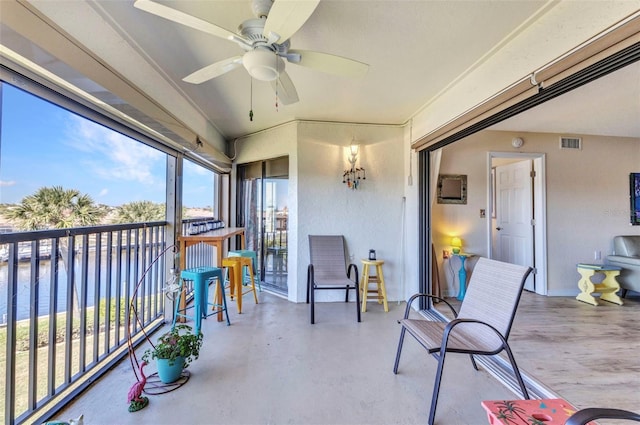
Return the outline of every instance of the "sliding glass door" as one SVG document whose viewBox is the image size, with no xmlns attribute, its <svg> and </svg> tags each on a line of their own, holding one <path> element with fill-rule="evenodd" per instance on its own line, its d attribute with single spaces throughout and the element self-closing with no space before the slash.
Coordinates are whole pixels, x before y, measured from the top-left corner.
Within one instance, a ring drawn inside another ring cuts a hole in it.
<svg viewBox="0 0 640 425">
<path fill-rule="evenodd" d="M 238 185 L 237 189 L 238 197 L 238 226 L 245 227 L 246 249 L 257 251 L 258 259 L 258 274 L 263 286 L 271 290 L 284 294 L 288 292 L 287 281 L 288 202 L 288 157 L 282 157 L 238 166 Z"/>
</svg>

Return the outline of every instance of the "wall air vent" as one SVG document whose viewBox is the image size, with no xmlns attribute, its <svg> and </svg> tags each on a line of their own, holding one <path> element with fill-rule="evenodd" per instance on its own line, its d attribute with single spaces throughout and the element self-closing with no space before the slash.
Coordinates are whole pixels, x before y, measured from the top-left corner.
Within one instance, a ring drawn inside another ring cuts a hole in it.
<svg viewBox="0 0 640 425">
<path fill-rule="evenodd" d="M 560 137 L 560 149 L 574 149 L 581 150 L 582 145 L 581 143 L 582 139 L 581 138 L 571 137 Z"/>
</svg>

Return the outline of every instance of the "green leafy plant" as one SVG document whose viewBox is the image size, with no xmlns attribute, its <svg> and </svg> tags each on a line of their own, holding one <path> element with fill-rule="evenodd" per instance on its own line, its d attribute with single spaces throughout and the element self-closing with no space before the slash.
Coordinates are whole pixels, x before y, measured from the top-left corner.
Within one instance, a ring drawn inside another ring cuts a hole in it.
<svg viewBox="0 0 640 425">
<path fill-rule="evenodd" d="M 184 368 L 188 367 L 191 362 L 199 357 L 199 352 L 202 346 L 203 340 L 203 335 L 201 332 L 196 335 L 192 333 L 192 328 L 187 325 L 176 325 L 172 330 L 160 336 L 153 348 L 147 349 L 143 355 L 142 359 L 147 362 L 152 359 L 165 359 L 169 360 L 169 365 L 173 365 L 178 357 L 184 357 L 185 361 Z"/>
</svg>

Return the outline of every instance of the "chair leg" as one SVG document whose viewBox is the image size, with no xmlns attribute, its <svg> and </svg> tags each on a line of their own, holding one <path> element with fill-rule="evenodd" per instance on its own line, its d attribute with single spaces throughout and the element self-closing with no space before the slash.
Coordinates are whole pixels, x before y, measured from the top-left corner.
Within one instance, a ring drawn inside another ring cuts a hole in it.
<svg viewBox="0 0 640 425">
<path fill-rule="evenodd" d="M 195 327 L 194 334 L 197 335 L 200 333 L 203 314 L 203 308 L 207 307 L 202 305 L 204 288 L 206 284 L 202 276 L 198 276 L 193 280 L 194 290 L 194 305 Z"/>
<path fill-rule="evenodd" d="M 314 288 L 311 288 L 310 295 L 310 323 L 313 324 L 314 324 L 314 295 L 315 291 Z"/>
<path fill-rule="evenodd" d="M 230 267 L 232 266 L 224 266 L 224 279 L 223 277 L 224 286 L 222 287 L 226 288 L 228 284 L 229 285 L 231 284 Z M 233 295 L 234 294 L 230 293 L 231 298 L 233 301 Z M 230 287 L 230 291 L 232 291 L 231 287 L 229 286 Z"/>
<path fill-rule="evenodd" d="M 480 370 L 479 369 L 475 360 L 474 356 L 471 354 L 470 353 L 470 358 L 473 366 L 476 371 Z"/>
<path fill-rule="evenodd" d="M 259 303 L 258 299 L 255 285 L 255 281 L 253 272 L 253 268 L 249 266 L 248 269 L 249 269 L 250 281 L 255 303 L 257 304 Z"/>
<path fill-rule="evenodd" d="M 401 353 L 403 346 L 404 337 L 405 337 L 406 328 L 403 326 L 401 330 L 401 332 L 398 345 L 396 357 L 393 370 L 393 374 L 397 374 Z"/>
<path fill-rule="evenodd" d="M 431 405 L 428 423 L 429 425 L 433 425 L 434 423 L 435 416 L 440 386 L 441 382 L 444 365 L 446 350 L 441 350 L 438 359 L 438 367 L 433 390 Z"/>
<path fill-rule="evenodd" d="M 227 326 L 230 326 L 230 320 L 229 318 L 227 305 L 226 296 L 224 288 L 224 283 L 219 278 L 218 281 L 216 288 L 216 293 L 219 289 L 221 291 L 223 308 L 226 316 Z"/>
<path fill-rule="evenodd" d="M 242 277 L 243 272 L 242 267 L 238 261 L 233 273 L 234 273 L 236 292 L 235 297 L 236 295 L 236 302 L 238 310 L 238 314 L 242 314 L 243 290 L 243 275 Z"/>
<path fill-rule="evenodd" d="M 516 361 L 509 346 L 505 341 L 504 348 L 507 353 L 508 357 L 513 369 L 513 371 L 517 380 L 523 395 L 523 398 L 527 400 L 531 398 L 530 397 L 527 390 L 519 370 L 517 366 Z"/>
<path fill-rule="evenodd" d="M 310 300 L 310 288 L 312 280 L 311 272 L 309 269 L 307 279 L 306 303 L 309 304 Z"/>
<path fill-rule="evenodd" d="M 360 299 L 359 294 L 360 296 L 359 290 L 359 286 L 357 281 L 355 282 L 356 302 L 357 318 L 357 322 L 361 322 L 361 316 Z"/>
</svg>

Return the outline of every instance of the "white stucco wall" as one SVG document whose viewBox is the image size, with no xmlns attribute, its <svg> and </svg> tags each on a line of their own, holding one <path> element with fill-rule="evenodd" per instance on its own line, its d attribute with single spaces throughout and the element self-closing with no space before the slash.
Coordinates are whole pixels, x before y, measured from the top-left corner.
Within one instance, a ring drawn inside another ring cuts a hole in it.
<svg viewBox="0 0 640 425">
<path fill-rule="evenodd" d="M 440 173 L 445 174 L 468 174 L 468 203 L 464 205 L 451 205 L 435 204 L 433 210 L 433 237 L 440 268 L 441 282 L 447 293 L 454 294 L 455 290 L 451 282 L 451 272 L 447 262 L 443 262 L 441 254 L 443 249 L 450 249 L 450 236 L 455 233 L 464 239 L 464 250 L 487 257 L 487 218 L 480 218 L 479 209 L 488 209 L 487 152 L 516 152 L 510 145 L 512 138 L 516 136 L 524 138 L 525 144 L 518 152 L 544 153 L 546 157 L 546 187 L 548 294 L 552 296 L 575 296 L 578 292 L 576 262 L 594 262 L 594 251 L 601 251 L 603 258 L 612 253 L 612 237 L 621 234 L 640 234 L 640 228 L 629 225 L 629 173 L 640 171 L 640 139 L 582 135 L 583 150 L 559 150 L 559 134 L 545 133 L 523 133 L 483 131 L 444 148 Z"/>
</svg>

